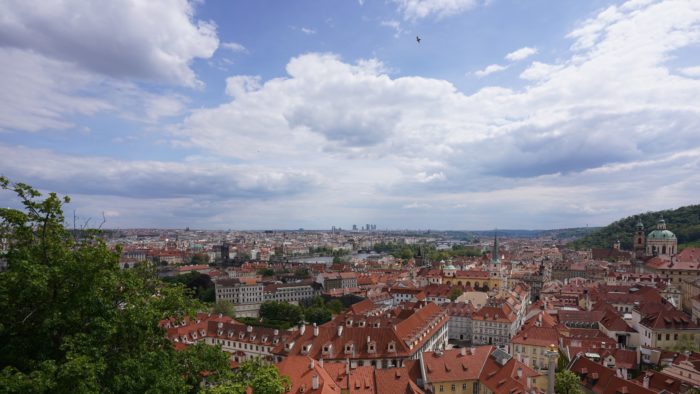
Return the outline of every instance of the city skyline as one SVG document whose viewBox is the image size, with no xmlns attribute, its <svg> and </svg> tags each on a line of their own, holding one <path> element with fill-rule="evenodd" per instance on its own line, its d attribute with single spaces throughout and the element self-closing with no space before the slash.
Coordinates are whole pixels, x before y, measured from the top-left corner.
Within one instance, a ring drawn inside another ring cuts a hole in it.
<svg viewBox="0 0 700 394">
<path fill-rule="evenodd" d="M 87 0 L 50 4 L 13 1 L 0 2 L 0 61 L 4 66 L 0 76 L 0 175 L 73 197 L 67 211 L 75 209 L 81 218 L 106 216 L 106 228 L 319 229 L 376 223 L 380 229 L 545 229 L 602 226 L 626 216 L 698 203 L 700 192 L 700 3 L 691 1 L 572 1 L 438 0 L 253 2 L 184 1 L 110 2 L 107 9 Z M 0 206 L 14 205 L 10 193 L 1 193 Z"/>
</svg>

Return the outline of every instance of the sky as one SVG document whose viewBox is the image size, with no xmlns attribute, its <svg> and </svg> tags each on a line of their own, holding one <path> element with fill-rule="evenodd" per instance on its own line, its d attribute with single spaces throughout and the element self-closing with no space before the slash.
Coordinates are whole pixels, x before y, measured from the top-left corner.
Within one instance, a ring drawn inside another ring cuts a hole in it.
<svg viewBox="0 0 700 394">
<path fill-rule="evenodd" d="M 66 215 L 100 222 L 104 213 L 107 228 L 144 227 L 218 229 L 324 229 L 376 223 L 378 229 L 545 229 L 603 225 L 632 214 L 700 203 L 700 1 L 694 0 L 364 0 L 254 1 L 174 0 L 46 1 L 0 0 L 0 175 L 73 198 Z M 0 206 L 18 206 L 15 197 L 6 191 L 0 194 Z"/>
</svg>

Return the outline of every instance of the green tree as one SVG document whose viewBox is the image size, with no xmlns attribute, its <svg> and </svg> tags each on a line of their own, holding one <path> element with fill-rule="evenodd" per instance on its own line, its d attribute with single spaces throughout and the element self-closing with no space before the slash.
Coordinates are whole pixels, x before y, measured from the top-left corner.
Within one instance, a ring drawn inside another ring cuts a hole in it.
<svg viewBox="0 0 700 394">
<path fill-rule="evenodd" d="M 455 301 L 458 297 L 462 295 L 463 293 L 462 289 L 458 287 L 453 287 L 449 294 L 449 298 L 451 301 Z"/>
<path fill-rule="evenodd" d="M 555 392 L 558 394 L 583 394 L 580 384 L 580 380 L 578 376 L 573 372 L 569 370 L 564 370 L 555 374 Z"/>
<path fill-rule="evenodd" d="M 111 251 L 101 239 L 88 232 L 77 239 L 64 227 L 63 205 L 70 200 L 51 193 L 45 198 L 32 187 L 0 177 L 0 189 L 13 192 L 19 197 L 23 209 L 0 208 L 0 238 L 8 239 L 9 249 L 6 254 L 7 270 L 0 273 L 0 314 L 3 318 L 0 327 L 0 386 L 4 392 L 50 392 L 54 393 L 85 392 L 131 393 L 138 392 L 196 392 L 202 370 L 209 371 L 213 379 L 224 378 L 228 373 L 227 355 L 216 347 L 193 346 L 182 352 L 176 352 L 159 324 L 163 318 L 193 313 L 202 305 L 186 295 L 182 285 L 165 283 L 159 280 L 152 269 L 142 266 L 128 270 L 121 270 L 118 265 L 119 251 Z"/>
<path fill-rule="evenodd" d="M 315 323 L 319 325 L 324 323 L 330 321 L 332 317 L 331 311 L 324 307 L 311 307 L 313 308 L 306 309 L 304 313 L 306 321 L 310 323 Z"/>
<path fill-rule="evenodd" d="M 304 318 L 303 310 L 298 306 L 286 302 L 270 301 L 266 301 L 261 305 L 260 312 L 260 317 L 264 320 L 275 322 L 285 322 L 290 324 L 288 325 L 294 325 L 303 322 Z"/>
<path fill-rule="evenodd" d="M 212 308 L 213 313 L 235 318 L 235 307 L 232 302 L 226 301 L 219 301 L 214 304 L 213 310 Z"/>
<path fill-rule="evenodd" d="M 268 276 L 266 277 L 274 276 L 275 274 L 274 270 L 270 268 L 263 268 L 265 269 L 260 269 L 256 272 L 262 276 Z"/>
<path fill-rule="evenodd" d="M 210 260 L 209 255 L 204 253 L 195 253 L 192 257 L 190 263 L 194 265 L 204 265 L 209 264 Z"/>
<path fill-rule="evenodd" d="M 327 303 L 327 308 L 331 310 L 332 313 L 337 314 L 343 311 L 343 305 L 341 301 L 337 299 L 335 299 Z"/>
<path fill-rule="evenodd" d="M 244 394 L 249 386 L 254 393 L 279 394 L 285 393 L 292 384 L 287 376 L 280 375 L 278 370 L 275 366 L 260 359 L 253 359 L 244 362 L 239 365 L 239 369 L 226 381 L 218 385 L 207 390 L 206 394 Z"/>
</svg>

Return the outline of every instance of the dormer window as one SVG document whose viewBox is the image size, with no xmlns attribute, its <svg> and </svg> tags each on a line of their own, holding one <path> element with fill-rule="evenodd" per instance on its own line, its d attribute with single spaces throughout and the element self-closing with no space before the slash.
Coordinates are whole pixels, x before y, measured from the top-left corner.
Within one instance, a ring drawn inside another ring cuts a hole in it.
<svg viewBox="0 0 700 394">
<path fill-rule="evenodd" d="M 351 343 L 349 343 L 345 345 L 345 353 L 348 354 L 353 352 L 354 345 Z"/>
<path fill-rule="evenodd" d="M 325 354 L 330 355 L 332 351 L 332 344 L 325 344 L 323 348 L 323 354 Z"/>
<path fill-rule="evenodd" d="M 207 336 L 206 335 L 206 331 L 203 329 L 200 330 L 200 335 L 203 337 Z"/>
<path fill-rule="evenodd" d="M 368 344 L 368 352 L 371 353 L 375 353 L 376 351 L 376 343 L 373 341 Z"/>
<path fill-rule="evenodd" d="M 365 321 L 360 321 L 358 325 L 360 327 L 365 327 L 366 323 Z"/>
<path fill-rule="evenodd" d="M 245 333 L 244 332 L 240 332 L 239 335 L 239 339 L 243 339 L 245 337 Z"/>
<path fill-rule="evenodd" d="M 279 342 L 279 338 L 274 338 L 273 340 L 273 344 L 277 344 Z"/>
<path fill-rule="evenodd" d="M 395 341 L 394 343 L 393 341 L 388 344 L 388 351 L 390 352 L 394 352 L 395 350 Z"/>
<path fill-rule="evenodd" d="M 229 330 L 228 332 L 228 336 L 229 338 L 233 337 L 234 333 L 232 330 Z"/>
<path fill-rule="evenodd" d="M 312 347 L 312 343 L 311 345 L 310 343 L 305 345 L 302 348 L 302 353 L 304 354 L 308 354 L 310 351 Z"/>
</svg>

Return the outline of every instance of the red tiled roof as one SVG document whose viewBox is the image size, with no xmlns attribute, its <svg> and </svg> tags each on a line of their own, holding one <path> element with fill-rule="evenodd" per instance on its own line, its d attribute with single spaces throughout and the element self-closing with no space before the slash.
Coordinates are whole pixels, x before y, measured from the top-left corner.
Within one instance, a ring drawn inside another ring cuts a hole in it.
<svg viewBox="0 0 700 394">
<path fill-rule="evenodd" d="M 291 356 L 284 359 L 281 363 L 276 365 L 281 375 L 289 376 L 291 381 L 291 390 L 287 391 L 289 393 L 301 393 L 324 394 L 340 393 L 342 388 L 334 381 L 325 369 L 320 367 L 317 361 L 305 356 Z M 314 377 L 318 377 L 318 388 L 314 390 L 312 381 Z"/>
<path fill-rule="evenodd" d="M 435 383 L 459 380 L 474 380 L 478 379 L 486 362 L 494 348 L 493 346 L 480 346 L 473 348 L 464 348 L 447 350 L 443 352 L 427 352 L 423 353 L 423 361 L 426 374 L 427 383 Z"/>
</svg>

